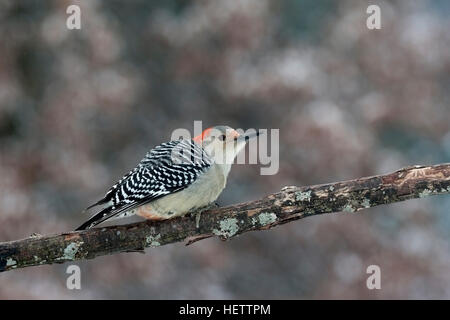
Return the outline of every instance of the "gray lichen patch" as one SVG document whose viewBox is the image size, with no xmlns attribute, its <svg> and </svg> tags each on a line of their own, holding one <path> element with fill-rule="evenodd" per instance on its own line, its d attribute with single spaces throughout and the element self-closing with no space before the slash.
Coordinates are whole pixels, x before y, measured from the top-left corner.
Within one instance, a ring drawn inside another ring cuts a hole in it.
<svg viewBox="0 0 450 320">
<path fill-rule="evenodd" d="M 13 260 L 15 259 L 9 258 L 8 258 L 6 262 L 6 266 L 8 267 L 15 268 L 17 267 L 17 261 Z"/>
<path fill-rule="evenodd" d="M 220 221 L 219 225 L 219 229 L 213 229 L 213 233 L 218 236 L 225 238 L 229 238 L 236 234 L 239 230 L 238 223 L 237 219 L 233 218 L 230 218 Z"/>
<path fill-rule="evenodd" d="M 151 247 L 157 247 L 161 245 L 159 241 L 157 241 L 161 239 L 161 236 L 162 235 L 158 234 L 155 236 L 150 235 L 146 237 L 146 244 Z"/>
<path fill-rule="evenodd" d="M 343 207 L 342 211 L 346 212 L 350 212 L 352 213 L 357 211 L 358 210 L 351 205 L 353 204 L 348 203 Z"/>
<path fill-rule="evenodd" d="M 432 192 L 432 191 L 428 189 L 424 189 L 423 191 L 419 193 L 419 197 L 422 198 L 429 196 Z"/>
<path fill-rule="evenodd" d="M 369 208 L 371 207 L 370 202 L 370 200 L 366 198 L 362 201 L 361 205 L 365 208 Z"/>
<path fill-rule="evenodd" d="M 308 203 L 311 199 L 311 195 L 312 191 L 310 189 L 309 191 L 301 192 L 300 191 L 295 193 L 296 197 L 296 201 L 308 201 Z"/>
<path fill-rule="evenodd" d="M 80 241 L 82 242 L 70 242 L 64 250 L 63 256 L 62 256 L 56 260 L 75 260 L 75 257 L 78 252 L 80 249 L 80 248 L 84 242 Z"/>
<path fill-rule="evenodd" d="M 258 215 L 258 219 L 261 226 L 265 226 L 270 224 L 276 221 L 277 220 L 277 216 L 273 213 L 266 212 L 262 212 L 262 213 Z"/>
</svg>

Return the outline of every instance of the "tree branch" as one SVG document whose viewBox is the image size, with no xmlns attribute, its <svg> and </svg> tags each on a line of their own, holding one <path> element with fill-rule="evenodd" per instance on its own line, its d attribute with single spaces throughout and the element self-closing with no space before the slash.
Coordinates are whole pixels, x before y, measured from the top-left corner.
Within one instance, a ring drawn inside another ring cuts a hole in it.
<svg viewBox="0 0 450 320">
<path fill-rule="evenodd" d="M 450 193 L 450 163 L 433 166 L 415 166 L 402 169 L 393 173 L 328 184 L 300 187 L 291 186 L 283 188 L 280 192 L 269 195 L 259 200 L 206 211 L 201 214 L 200 228 L 196 228 L 195 217 L 183 217 L 162 221 L 145 221 L 132 224 L 97 228 L 79 232 L 71 232 L 55 235 L 37 236 L 15 241 L 0 243 L 0 271 L 4 271 L 32 266 L 95 258 L 103 255 L 134 251 L 143 252 L 145 247 L 155 247 L 185 240 L 187 244 L 213 236 L 226 240 L 248 231 L 263 230 L 282 224 L 309 216 L 342 211 L 355 212 L 365 208 L 433 195 Z"/>
</svg>

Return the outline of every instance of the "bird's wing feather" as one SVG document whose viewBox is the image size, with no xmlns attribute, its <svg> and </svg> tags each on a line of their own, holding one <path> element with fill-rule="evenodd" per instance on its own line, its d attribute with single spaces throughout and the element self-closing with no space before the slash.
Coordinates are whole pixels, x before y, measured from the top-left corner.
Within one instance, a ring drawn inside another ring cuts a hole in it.
<svg viewBox="0 0 450 320">
<path fill-rule="evenodd" d="M 179 140 L 162 144 L 149 151 L 136 168 L 132 170 L 121 179 L 108 191 L 103 199 L 97 202 L 99 204 L 109 203 L 109 206 L 100 211 L 80 227 L 89 228 L 120 214 L 131 210 L 169 194 L 177 192 L 184 189 L 192 183 L 211 166 L 212 161 L 203 148 L 191 140 Z"/>
</svg>

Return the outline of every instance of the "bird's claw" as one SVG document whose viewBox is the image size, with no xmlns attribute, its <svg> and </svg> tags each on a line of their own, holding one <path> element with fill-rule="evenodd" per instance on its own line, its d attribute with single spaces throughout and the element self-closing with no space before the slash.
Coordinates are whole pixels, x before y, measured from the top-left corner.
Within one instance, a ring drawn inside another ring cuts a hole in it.
<svg viewBox="0 0 450 320">
<path fill-rule="evenodd" d="M 202 211 L 198 211 L 195 215 L 196 227 L 196 229 L 199 229 L 199 225 Z"/>
<path fill-rule="evenodd" d="M 199 228 L 199 224 L 200 222 L 202 212 L 219 207 L 219 204 L 216 202 L 214 202 L 201 208 L 195 210 L 189 213 L 191 217 L 192 216 L 195 216 L 196 226 L 197 230 Z"/>
</svg>

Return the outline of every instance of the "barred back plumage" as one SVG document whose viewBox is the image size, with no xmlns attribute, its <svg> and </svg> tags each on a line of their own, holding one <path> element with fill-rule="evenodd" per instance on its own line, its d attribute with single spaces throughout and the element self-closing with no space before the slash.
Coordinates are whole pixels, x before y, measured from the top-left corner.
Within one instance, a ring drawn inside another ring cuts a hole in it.
<svg viewBox="0 0 450 320">
<path fill-rule="evenodd" d="M 80 230 L 92 227 L 106 220 L 166 195 L 174 193 L 184 189 L 192 183 L 203 173 L 210 167 L 213 161 L 201 146 L 191 140 L 183 139 L 184 140 L 171 141 L 160 145 L 149 151 L 136 167 L 124 176 L 106 193 L 105 197 L 87 209 L 98 205 L 107 204 L 105 208 L 96 214 L 76 230 Z"/>
</svg>

